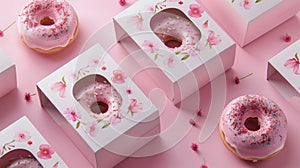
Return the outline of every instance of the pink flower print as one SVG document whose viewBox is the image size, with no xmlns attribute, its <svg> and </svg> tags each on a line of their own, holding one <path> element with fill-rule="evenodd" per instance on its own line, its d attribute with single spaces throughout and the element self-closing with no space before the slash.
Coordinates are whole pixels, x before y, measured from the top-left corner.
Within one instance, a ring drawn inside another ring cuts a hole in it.
<svg viewBox="0 0 300 168">
<path fill-rule="evenodd" d="M 141 105 L 139 104 L 138 103 L 136 99 L 131 99 L 130 102 L 130 104 L 128 108 L 128 111 L 132 113 L 131 114 L 137 113 L 138 112 L 142 110 L 143 109 Z"/>
<path fill-rule="evenodd" d="M 121 122 L 122 118 L 123 118 L 125 117 L 121 114 L 114 114 L 110 119 L 110 124 L 115 125 Z"/>
<path fill-rule="evenodd" d="M 126 78 L 128 77 L 120 70 L 114 70 L 113 73 L 112 81 L 115 83 L 120 84 L 124 83 Z"/>
<path fill-rule="evenodd" d="M 209 32 L 209 35 L 207 40 L 207 44 L 211 47 L 211 46 L 219 44 L 222 40 L 220 39 L 219 35 L 215 36 L 215 32 L 211 30 L 207 31 Z"/>
<path fill-rule="evenodd" d="M 137 15 L 133 16 L 129 18 L 127 22 L 129 24 L 133 24 L 137 26 L 135 27 L 139 30 L 143 30 L 143 23 L 144 19 L 143 19 L 141 14 L 140 13 Z"/>
<path fill-rule="evenodd" d="M 208 20 L 206 20 L 203 24 L 203 28 L 208 28 Z"/>
<path fill-rule="evenodd" d="M 16 131 L 14 138 L 15 141 L 18 142 L 25 142 L 29 140 L 31 138 L 30 133 L 30 132 L 22 130 L 17 130 L 19 131 Z"/>
<path fill-rule="evenodd" d="M 299 60 L 298 54 L 296 52 L 295 57 L 295 58 L 288 59 L 285 63 L 284 66 L 288 68 L 292 68 L 294 73 L 294 74 L 299 75 L 300 75 L 299 68 L 300 61 Z"/>
<path fill-rule="evenodd" d="M 105 63 L 106 62 L 102 59 L 97 58 L 93 58 L 91 61 L 91 66 L 94 67 L 102 67 Z"/>
<path fill-rule="evenodd" d="M 86 129 L 85 132 L 91 136 L 94 137 L 97 135 L 99 129 L 97 123 L 98 122 L 93 122 L 89 124 L 88 124 Z"/>
<path fill-rule="evenodd" d="M 67 108 L 65 112 L 63 113 L 66 114 L 66 118 L 69 120 L 73 121 L 74 122 L 81 118 L 81 114 L 77 112 L 73 109 L 71 108 Z"/>
<path fill-rule="evenodd" d="M 142 43 L 142 45 L 147 52 L 154 53 L 157 51 L 158 51 L 159 47 L 155 44 L 150 41 L 146 40 Z"/>
<path fill-rule="evenodd" d="M 248 10 L 249 9 L 250 9 L 252 5 L 252 1 L 250 0 L 242 0 L 239 5 L 242 7 L 243 7 Z"/>
<path fill-rule="evenodd" d="M 50 145 L 46 144 L 42 144 L 39 146 L 39 150 L 37 154 L 38 158 L 48 160 L 46 159 L 51 159 L 53 154 L 54 154 L 54 150 L 52 149 Z"/>
<path fill-rule="evenodd" d="M 64 76 L 60 82 L 58 82 L 54 83 L 51 88 L 51 90 L 57 91 L 59 92 L 59 96 L 62 98 L 66 97 L 65 96 L 65 92 L 66 86 L 67 88 L 66 82 L 64 78 Z"/>
<path fill-rule="evenodd" d="M 146 6 L 145 9 L 145 11 L 149 12 L 153 12 L 154 13 L 155 12 L 155 8 L 152 6 Z"/>
<path fill-rule="evenodd" d="M 168 66 L 170 68 L 174 68 L 174 67 L 176 60 L 175 56 L 174 55 L 170 55 L 169 57 L 165 59 L 164 64 Z"/>
<path fill-rule="evenodd" d="M 204 10 L 200 5 L 196 4 L 191 4 L 189 8 L 191 9 L 188 11 L 188 15 L 192 17 L 199 18 L 197 17 L 201 17 L 204 11 Z"/>
</svg>

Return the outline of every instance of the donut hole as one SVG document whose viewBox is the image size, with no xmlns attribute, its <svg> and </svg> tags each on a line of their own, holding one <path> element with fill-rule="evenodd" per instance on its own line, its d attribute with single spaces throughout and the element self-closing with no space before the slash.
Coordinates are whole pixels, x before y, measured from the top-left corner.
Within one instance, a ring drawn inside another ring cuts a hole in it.
<svg viewBox="0 0 300 168">
<path fill-rule="evenodd" d="M 182 44 L 182 40 L 181 40 L 178 38 L 174 36 L 164 35 L 162 36 L 167 36 L 162 40 L 167 47 L 172 48 L 180 47 Z"/>
<path fill-rule="evenodd" d="M 256 131 L 260 129 L 260 122 L 258 117 L 250 117 L 246 119 L 244 123 L 244 125 L 247 129 L 252 131 Z"/>
<path fill-rule="evenodd" d="M 109 107 L 108 104 L 102 101 L 98 101 L 94 103 L 93 103 L 90 108 L 91 111 L 96 114 L 101 114 L 102 112 L 102 114 L 107 112 Z"/>
<path fill-rule="evenodd" d="M 201 37 L 201 33 L 200 31 L 194 23 L 180 10 L 176 8 L 167 8 L 169 9 L 165 9 L 158 12 L 151 18 L 150 23 L 150 27 L 152 31 L 160 40 L 165 46 L 171 49 L 179 48 L 181 47 L 185 49 L 186 50 L 188 49 L 200 41 Z"/>
<path fill-rule="evenodd" d="M 54 24 L 55 23 L 54 20 L 49 17 L 50 16 L 46 16 L 40 20 L 40 24 L 44 26 L 49 26 Z"/>
</svg>

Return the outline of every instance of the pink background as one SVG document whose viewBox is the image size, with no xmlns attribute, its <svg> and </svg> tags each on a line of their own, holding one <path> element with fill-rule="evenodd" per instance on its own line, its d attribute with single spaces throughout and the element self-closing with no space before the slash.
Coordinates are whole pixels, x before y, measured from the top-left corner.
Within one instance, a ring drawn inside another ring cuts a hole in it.
<svg viewBox="0 0 300 168">
<path fill-rule="evenodd" d="M 300 149 L 298 142 L 300 138 L 300 133 L 298 129 L 300 114 L 287 103 L 283 98 L 269 83 L 266 79 L 267 60 L 283 49 L 287 47 L 294 41 L 300 38 L 300 12 L 296 17 L 294 17 L 268 33 L 243 48 L 237 47 L 236 59 L 233 68 L 226 73 L 227 81 L 227 96 L 226 103 L 238 96 L 250 93 L 261 94 L 273 99 L 286 113 L 288 121 L 288 136 L 285 148 L 278 155 L 271 159 L 254 164 L 240 160 L 228 151 L 221 142 L 217 129 L 207 141 L 199 145 L 199 152 L 197 153 L 190 149 L 191 143 L 196 142 L 207 114 L 210 90 L 210 86 L 208 85 L 201 89 L 201 107 L 204 111 L 204 116 L 198 120 L 198 126 L 191 128 L 181 141 L 180 141 L 168 151 L 153 156 L 141 158 L 128 158 L 115 167 L 141 168 L 164 167 L 181 168 L 183 167 L 196 168 L 201 166 L 204 157 L 208 167 L 297 167 L 300 163 L 299 155 Z M 76 168 L 87 168 L 92 167 L 86 159 L 46 112 L 40 106 L 39 101 L 37 96 L 33 97 L 31 102 L 26 102 L 23 97 L 25 92 L 29 92 L 36 93 L 35 83 L 39 81 L 58 68 L 79 54 L 87 41 L 99 28 L 112 21 L 112 17 L 134 2 L 134 0 L 127 0 L 129 4 L 125 7 L 121 7 L 116 0 L 112 1 L 96 0 L 82 1 L 70 0 L 78 14 L 80 22 L 80 30 L 78 38 L 71 46 L 59 53 L 52 55 L 45 55 L 39 54 L 27 48 L 21 41 L 18 36 L 16 24 L 6 31 L 4 37 L 0 38 L 0 48 L 2 48 L 17 66 L 18 88 L 6 96 L 0 99 L 0 129 L 4 128 L 25 114 L 64 160 L 69 167 Z M 19 12 L 27 1 L 11 0 L 3 2 L 0 6 L 0 28 L 3 29 L 9 24 L 16 19 Z M 165 109 L 162 113 L 161 118 L 161 122 L 163 131 L 167 129 L 175 120 L 178 109 L 167 100 Z M 139 75 L 134 79 L 147 95 L 155 85 L 150 80 L 147 85 L 140 85 L 146 82 L 142 81 L 144 75 Z M 117 50 L 113 53 L 114 57 L 117 61 L 128 54 L 121 46 L 116 46 Z M 241 81 L 239 85 L 234 84 L 233 79 L 236 76 L 242 76 L 252 72 L 255 74 Z M 292 42 L 288 43 L 284 42 L 281 38 L 288 32 L 292 37 Z M 187 119 L 187 122 L 181 124 L 189 124 Z"/>
</svg>

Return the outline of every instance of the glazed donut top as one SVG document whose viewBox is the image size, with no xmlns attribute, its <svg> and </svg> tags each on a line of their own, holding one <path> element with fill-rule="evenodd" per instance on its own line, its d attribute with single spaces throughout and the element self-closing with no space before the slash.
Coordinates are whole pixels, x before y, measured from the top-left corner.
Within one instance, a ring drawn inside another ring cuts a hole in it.
<svg viewBox="0 0 300 168">
<path fill-rule="evenodd" d="M 7 166 L 7 168 L 43 168 L 37 160 L 33 158 L 18 158 L 20 159 L 16 159 L 11 162 L 10 165 Z"/>
<path fill-rule="evenodd" d="M 181 45 L 174 47 L 168 47 L 171 48 L 176 52 L 179 52 L 186 51 L 190 49 L 200 42 L 201 34 L 199 30 L 191 21 L 186 18 L 182 16 L 178 16 L 178 15 L 166 12 L 163 12 L 161 13 L 156 14 L 155 19 L 151 20 L 151 26 L 152 30 L 161 40 L 168 48 L 167 44 L 169 40 L 176 41 L 177 41 L 182 44 Z"/>
<path fill-rule="evenodd" d="M 275 102 L 265 97 L 257 95 L 245 95 L 247 96 L 242 96 L 235 99 L 227 105 L 222 114 L 220 123 L 221 128 L 224 133 L 226 140 L 231 146 L 235 147 L 240 154 L 245 157 L 254 156 L 262 158 L 271 153 L 273 153 L 283 148 L 286 137 L 287 131 L 287 121 L 285 115 Z M 255 118 L 255 116 L 258 120 L 259 128 L 256 130 L 252 130 L 246 127 L 245 124 L 246 120 L 250 118 Z"/>
<path fill-rule="evenodd" d="M 64 0 L 33 0 L 25 6 L 19 15 L 17 24 L 18 24 L 19 33 L 21 34 L 23 39 L 30 48 L 40 48 L 46 50 L 53 48 L 53 46 L 65 47 L 72 38 L 75 31 L 77 27 L 77 15 L 74 9 L 69 3 Z"/>
<path fill-rule="evenodd" d="M 79 103 L 83 105 L 83 106 L 90 114 L 93 118 L 99 119 L 103 119 L 108 118 L 115 114 L 119 111 L 122 104 L 122 98 L 115 88 L 114 88 L 110 85 L 111 84 L 98 82 L 94 84 L 84 89 L 84 90 L 81 96 L 79 96 Z M 104 104 L 105 106 L 103 111 L 100 103 L 102 103 L 102 107 Z M 97 111 L 97 113 L 96 113 L 92 111 Z"/>
</svg>

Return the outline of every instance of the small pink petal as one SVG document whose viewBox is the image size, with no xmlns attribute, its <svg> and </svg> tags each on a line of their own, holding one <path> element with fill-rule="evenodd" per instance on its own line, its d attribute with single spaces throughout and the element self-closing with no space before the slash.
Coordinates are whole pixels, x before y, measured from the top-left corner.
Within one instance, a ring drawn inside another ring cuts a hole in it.
<svg viewBox="0 0 300 168">
<path fill-rule="evenodd" d="M 4 35 L 3 31 L 1 29 L 0 31 L 0 37 L 3 37 Z"/>
<path fill-rule="evenodd" d="M 198 145 L 196 143 L 192 143 L 191 147 L 193 151 L 198 151 Z"/>
<path fill-rule="evenodd" d="M 189 122 L 193 127 L 194 125 L 195 127 L 196 123 L 194 119 L 190 119 Z"/>
</svg>

